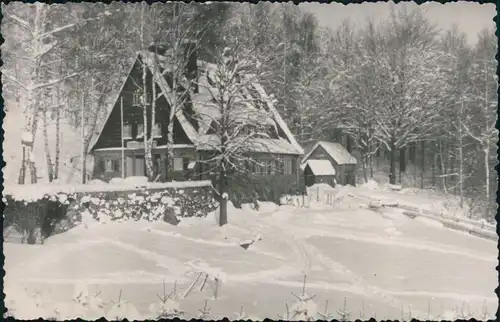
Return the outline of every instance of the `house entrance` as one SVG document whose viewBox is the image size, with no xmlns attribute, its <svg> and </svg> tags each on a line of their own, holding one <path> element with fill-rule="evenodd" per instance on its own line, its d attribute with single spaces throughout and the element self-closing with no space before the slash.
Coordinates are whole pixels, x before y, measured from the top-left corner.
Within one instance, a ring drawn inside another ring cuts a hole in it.
<svg viewBox="0 0 500 322">
<path fill-rule="evenodd" d="M 136 156 L 135 161 L 135 171 L 134 175 L 137 176 L 145 176 L 145 160 L 143 156 Z"/>
</svg>

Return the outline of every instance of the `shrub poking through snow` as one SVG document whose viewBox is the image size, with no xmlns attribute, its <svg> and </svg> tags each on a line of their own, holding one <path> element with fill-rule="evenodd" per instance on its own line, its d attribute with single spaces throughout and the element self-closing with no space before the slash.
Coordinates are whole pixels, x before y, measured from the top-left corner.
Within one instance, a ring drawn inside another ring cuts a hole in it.
<svg viewBox="0 0 500 322">
<path fill-rule="evenodd" d="M 121 320 L 125 319 L 132 320 L 139 320 L 141 319 L 140 315 L 134 305 L 129 302 L 122 301 L 122 290 L 120 290 L 118 301 L 114 303 L 110 309 L 107 313 L 106 318 L 110 320 Z"/>
<path fill-rule="evenodd" d="M 318 312 L 318 314 L 321 318 L 321 320 L 330 321 L 334 319 L 334 314 L 328 311 L 328 300 L 326 300 L 325 305 L 324 311 L 322 312 Z"/>
<path fill-rule="evenodd" d="M 240 311 L 235 313 L 235 317 L 236 316 L 235 320 L 246 320 L 248 319 L 248 315 L 244 312 L 243 307 L 244 306 L 241 306 Z"/>
<path fill-rule="evenodd" d="M 210 318 L 211 309 L 209 308 L 208 307 L 208 300 L 205 300 L 204 305 L 205 306 L 201 309 L 199 309 L 199 311 L 198 318 L 202 320 L 209 320 Z"/>
<path fill-rule="evenodd" d="M 88 287 L 85 283 L 78 283 L 75 287 L 72 302 L 70 306 L 64 306 L 59 309 L 57 313 L 60 317 L 67 318 L 76 318 L 84 316 L 88 319 L 98 319 L 105 315 L 103 300 L 99 297 L 100 291 L 93 295 L 89 294 Z"/>
<path fill-rule="evenodd" d="M 302 294 L 301 295 L 297 295 L 292 292 L 292 294 L 297 300 L 293 305 L 289 307 L 287 302 L 285 303 L 286 311 L 282 318 L 280 315 L 280 319 L 286 320 L 299 321 L 311 321 L 316 320 L 317 310 L 317 304 L 313 300 L 316 295 L 309 296 L 305 291 L 306 279 L 306 275 L 304 275 Z"/>
<path fill-rule="evenodd" d="M 343 307 L 337 310 L 337 312 L 340 318 L 340 321 L 349 321 L 351 315 L 351 311 L 350 313 L 347 306 L 347 297 L 345 297 L 344 300 Z"/>
<path fill-rule="evenodd" d="M 153 318 L 158 319 L 167 319 L 180 318 L 184 313 L 180 308 L 180 301 L 179 303 L 180 296 L 177 295 L 177 291 L 176 282 L 175 282 L 173 291 L 167 295 L 166 290 L 165 282 L 163 282 L 163 295 L 161 296 L 158 294 L 159 302 L 151 304 L 148 310 L 153 314 Z"/>
<path fill-rule="evenodd" d="M 75 213 L 70 213 L 70 217 L 68 217 L 68 209 L 70 205 L 74 200 L 74 196 L 61 193 L 51 195 L 45 194 L 26 200 L 19 200 L 9 195 L 5 195 L 3 200 L 6 205 L 4 212 L 4 228 L 11 227 L 10 230 L 16 230 L 21 236 L 21 243 L 36 244 L 43 244 L 43 240 L 51 235 L 58 230 L 59 231 L 73 227 L 78 219 Z M 63 227 L 59 224 L 64 220 L 66 220 Z"/>
</svg>

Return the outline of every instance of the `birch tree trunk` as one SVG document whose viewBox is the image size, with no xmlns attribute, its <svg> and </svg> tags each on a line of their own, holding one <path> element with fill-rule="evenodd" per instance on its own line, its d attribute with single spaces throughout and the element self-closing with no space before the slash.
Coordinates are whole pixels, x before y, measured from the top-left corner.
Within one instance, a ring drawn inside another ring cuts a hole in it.
<svg viewBox="0 0 500 322">
<path fill-rule="evenodd" d="M 422 140 L 421 143 L 421 172 L 420 185 L 420 189 L 424 189 L 425 168 L 425 141 Z"/>
<path fill-rule="evenodd" d="M 173 163 L 174 155 L 173 151 L 174 137 L 173 133 L 174 129 L 174 124 L 175 110 L 177 102 L 176 81 L 174 77 L 173 81 L 172 102 L 172 106 L 170 106 L 169 117 L 169 122 L 167 128 L 167 145 L 166 154 L 167 154 L 165 163 L 167 176 L 167 181 L 172 180 L 172 176 L 171 172 L 173 169 Z"/>
<path fill-rule="evenodd" d="M 463 166 L 463 142 L 462 127 L 460 123 L 459 124 L 458 138 L 459 148 L 459 184 L 460 204 L 460 208 L 463 209 L 464 196 L 463 183 L 464 179 Z"/>
<path fill-rule="evenodd" d="M 173 149 L 174 141 L 174 120 L 177 108 L 178 108 L 178 98 L 177 85 L 179 69 L 177 58 L 178 58 L 178 36 L 177 32 L 179 27 L 177 22 L 174 32 L 173 51 L 174 55 L 173 56 L 172 66 L 174 66 L 172 72 L 172 92 L 171 100 L 172 104 L 169 108 L 169 116 L 167 130 L 166 155 L 165 165 L 166 171 L 166 180 L 171 182 L 172 177 L 174 153 Z M 176 4 L 174 4 L 173 13 L 174 19 L 177 19 L 176 12 Z"/>
<path fill-rule="evenodd" d="M 220 167 L 219 176 L 219 183 L 220 203 L 219 226 L 222 226 L 228 223 L 227 216 L 227 203 L 228 201 L 227 192 L 226 168 L 227 164 L 225 158 L 222 158 Z M 221 141 L 221 153 L 223 156 L 226 152 L 227 139 L 226 135 L 227 133 L 226 131 L 222 132 L 222 129 L 226 129 L 227 120 L 227 116 L 224 107 L 221 112 L 223 112 L 221 122 L 221 131 L 220 135 Z"/>
<path fill-rule="evenodd" d="M 52 163 L 48 139 L 48 133 L 47 114 L 47 110 L 45 109 L 42 113 L 42 120 L 44 144 L 44 148 L 46 164 L 47 168 L 47 174 L 49 182 L 52 182 L 54 178 L 53 164 Z"/>
<path fill-rule="evenodd" d="M 390 184 L 396 184 L 397 176 L 397 150 L 394 143 L 395 139 L 393 138 L 391 141 L 391 145 L 390 150 L 391 148 L 390 155 Z"/>
<path fill-rule="evenodd" d="M 448 194 L 447 181 L 447 176 L 446 178 L 447 172 L 447 167 L 446 167 L 444 162 L 443 157 L 444 152 L 442 139 L 439 139 L 439 157 L 441 170 L 441 174 L 442 188 L 445 193 Z"/>
<path fill-rule="evenodd" d="M 156 73 L 156 69 L 153 73 L 152 89 L 151 110 L 151 127 L 149 143 L 149 152 L 146 158 L 146 166 L 148 171 L 151 175 L 151 180 L 156 180 L 157 171 L 153 163 L 153 157 L 152 153 L 154 138 L 154 130 L 156 119 L 155 121 L 156 113 L 156 81 L 155 77 Z M 156 62 L 153 66 L 153 68 L 156 68 Z M 154 58 L 156 61 L 156 52 Z"/>
<path fill-rule="evenodd" d="M 486 201 L 487 199 L 486 208 L 486 214 L 487 218 L 490 218 L 490 189 L 490 179 L 489 158 L 489 145 L 487 141 L 485 142 L 484 153 L 484 161 L 485 173 L 485 177 L 486 183 L 485 181 Z M 486 140 L 488 139 L 487 137 Z"/>
<path fill-rule="evenodd" d="M 362 160 L 362 162 L 363 174 L 365 182 L 368 182 L 368 171 L 367 166 L 368 160 L 367 162 L 368 157 L 364 152 L 361 158 Z"/>
<path fill-rule="evenodd" d="M 151 149 L 150 142 L 148 138 L 148 109 L 147 80 L 146 82 L 147 74 L 147 66 L 144 60 L 142 63 L 142 96 L 143 118 L 143 132 L 144 154 L 144 159 L 146 170 L 146 175 L 151 182 L 154 178 L 152 166 Z M 144 33 L 145 17 L 144 18 L 145 3 L 141 3 L 141 26 L 140 35 L 141 47 L 143 50 L 146 49 L 144 37 Z"/>
<path fill-rule="evenodd" d="M 34 150 L 34 146 L 36 139 L 36 130 L 38 126 L 38 112 L 35 107 L 35 110 L 33 111 L 34 115 L 32 116 L 31 123 L 30 131 L 28 131 L 32 134 L 33 140 L 31 146 L 28 146 L 27 149 L 28 158 L 27 162 L 28 164 L 26 168 L 29 170 L 31 184 L 33 184 L 37 183 L 37 170 L 35 161 Z"/>
<path fill-rule="evenodd" d="M 435 189 L 436 185 L 436 177 L 437 159 L 437 155 L 435 152 L 435 147 L 436 145 L 434 141 L 433 147 L 434 146 L 433 150 L 432 167 L 432 185 Z"/>
<path fill-rule="evenodd" d="M 60 110 L 59 106 L 57 106 L 56 111 L 56 144 L 55 151 L 54 172 L 54 178 L 56 181 L 59 177 L 59 173 L 60 153 L 60 140 L 61 142 L 60 134 L 61 136 L 60 129 Z"/>
</svg>

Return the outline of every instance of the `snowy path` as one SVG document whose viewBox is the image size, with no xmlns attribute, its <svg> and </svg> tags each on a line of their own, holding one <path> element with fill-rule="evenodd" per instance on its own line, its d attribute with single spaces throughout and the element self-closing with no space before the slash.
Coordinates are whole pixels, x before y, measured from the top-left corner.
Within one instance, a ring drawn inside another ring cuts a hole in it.
<svg viewBox="0 0 500 322">
<path fill-rule="evenodd" d="M 301 291 L 303 274 L 307 274 L 308 293 L 317 294 L 318 304 L 325 301 L 341 303 L 346 296 L 349 300 L 349 306 L 356 314 L 367 307 L 368 315 L 376 313 L 379 318 L 401 319 L 401 308 L 411 309 L 412 316 L 427 317 L 428 306 L 432 300 L 433 317 L 443 314 L 450 319 L 456 318 L 450 312 L 465 302 L 475 311 L 480 311 L 485 305 L 491 314 L 495 311 L 497 301 L 494 291 L 498 281 L 495 269 L 497 251 L 495 243 L 442 227 L 433 223 L 410 219 L 393 209 L 378 213 L 347 202 L 334 208 L 314 203 L 311 208 L 280 207 L 276 212 L 254 213 L 241 211 L 230 215 L 230 224 L 220 229 L 210 222 L 174 227 L 166 224 L 137 222 L 91 226 L 88 230 L 79 228 L 51 238 L 42 246 L 6 244 L 4 248 L 7 274 L 5 279 L 7 300 L 13 299 L 25 288 L 47 293 L 61 301 L 70 299 L 75 282 L 85 281 L 111 301 L 122 289 L 142 313 L 146 312 L 164 281 L 170 288 L 175 281 L 184 290 L 193 280 L 193 266 L 224 275 L 221 297 L 213 303 L 221 315 L 233 314 L 223 310 L 227 307 L 236 312 L 242 304 L 247 312 L 262 317 L 274 318 L 281 313 L 285 301 L 292 301 L 289 293 Z M 210 292 L 196 290 L 183 303 L 184 309 L 195 313 Z M 240 241 L 255 237 L 260 234 L 263 238 L 245 250 L 238 245 Z M 266 301 L 253 300 L 248 302 L 245 295 L 254 296 L 263 292 L 274 296 Z"/>
</svg>

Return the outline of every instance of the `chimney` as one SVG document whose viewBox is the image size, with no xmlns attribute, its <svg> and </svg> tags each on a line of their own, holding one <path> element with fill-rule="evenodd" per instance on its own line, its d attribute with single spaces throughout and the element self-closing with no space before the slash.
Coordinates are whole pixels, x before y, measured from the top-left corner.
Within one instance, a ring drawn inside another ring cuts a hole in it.
<svg viewBox="0 0 500 322">
<path fill-rule="evenodd" d="M 196 41 L 192 40 L 186 40 L 183 42 L 184 50 L 184 54 L 187 59 L 185 70 L 185 75 L 187 79 L 191 81 L 194 80 L 196 81 L 198 78 L 198 72 L 197 59 L 198 61 L 197 45 Z M 194 93 L 198 93 L 198 85 L 194 82 L 193 87 Z"/>
</svg>

